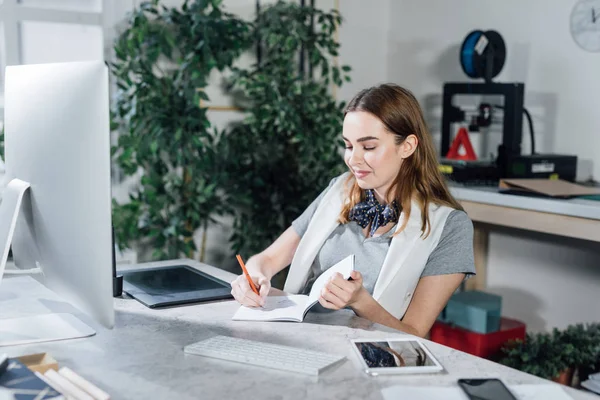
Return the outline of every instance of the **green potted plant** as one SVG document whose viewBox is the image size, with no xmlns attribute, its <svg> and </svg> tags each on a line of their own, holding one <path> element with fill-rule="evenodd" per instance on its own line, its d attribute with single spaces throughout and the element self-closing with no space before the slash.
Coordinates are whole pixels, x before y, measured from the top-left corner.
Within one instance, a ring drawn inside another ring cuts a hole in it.
<svg viewBox="0 0 600 400">
<path fill-rule="evenodd" d="M 573 324 L 562 330 L 555 328 L 549 333 L 527 334 L 525 341 L 515 341 L 508 343 L 502 350 L 505 356 L 499 362 L 505 365 L 544 378 L 553 380 L 564 385 L 573 386 L 574 375 L 577 371 L 579 381 L 585 380 L 589 374 L 597 371 L 600 366 L 600 324 Z"/>
<path fill-rule="evenodd" d="M 126 27 L 114 44 L 115 61 L 111 63 L 111 70 L 118 89 L 113 109 L 113 124 L 118 133 L 118 144 L 113 148 L 115 162 L 127 176 L 141 176 L 138 186 L 129 193 L 129 201 L 123 204 L 113 203 L 113 216 L 117 241 L 121 248 L 141 243 L 154 250 L 150 259 L 169 259 L 193 255 L 196 250 L 194 235 L 200 228 L 206 230 L 209 223 L 214 222 L 214 216 L 228 211 L 228 202 L 220 189 L 225 171 L 217 148 L 221 133 L 212 127 L 205 108 L 199 107 L 200 99 L 209 100 L 203 89 L 207 86 L 209 74 L 215 70 L 226 70 L 252 43 L 250 25 L 232 14 L 225 13 L 221 8 L 221 0 L 186 0 L 179 8 L 169 8 L 154 0 L 144 3 L 131 14 Z"/>
<path fill-rule="evenodd" d="M 336 11 L 326 12 L 310 7 L 303 7 L 297 4 L 279 1 L 260 9 L 255 21 L 254 36 L 260 39 L 261 61 L 247 69 L 236 69 L 233 79 L 233 89 L 242 93 L 246 112 L 245 120 L 231 129 L 221 151 L 229 161 L 227 189 L 236 194 L 232 198 L 235 211 L 231 241 L 234 251 L 250 256 L 262 250 L 287 228 L 291 223 L 327 185 L 332 178 L 344 170 L 341 135 L 344 103 L 336 101 L 330 93 L 331 85 L 341 86 L 344 81 L 348 81 L 350 68 L 346 66 L 339 67 L 330 61 L 338 54 L 339 43 L 334 39 L 336 26 L 341 23 L 341 17 Z M 276 286 L 283 280 L 281 276 L 273 281 Z M 303 55 L 307 66 L 298 63 Z"/>
<path fill-rule="evenodd" d="M 559 376 L 565 384 L 570 384 L 569 374 L 565 372 L 569 367 L 563 352 L 572 353 L 574 350 L 572 346 L 567 349 L 564 348 L 563 344 L 558 342 L 555 334 L 549 333 L 538 333 L 532 334 L 528 333 L 524 341 L 522 340 L 512 341 L 503 348 L 504 357 L 499 361 L 502 364 L 542 378 L 559 381 Z"/>
<path fill-rule="evenodd" d="M 566 345 L 572 345 L 576 350 L 569 355 L 567 362 L 577 374 L 577 380 L 580 381 L 586 380 L 591 373 L 597 372 L 600 368 L 600 324 L 596 323 L 594 324 L 580 324 L 570 325 L 564 330 L 557 333 L 560 341 Z"/>
<path fill-rule="evenodd" d="M 587 362 L 586 356 L 578 344 L 577 338 L 580 336 L 579 330 L 574 326 L 570 326 L 565 330 L 561 330 L 554 328 L 552 332 L 552 338 L 554 342 L 554 345 L 560 353 L 561 361 L 562 359 L 563 369 L 558 376 L 553 377 L 552 380 L 567 386 L 572 386 L 573 375 L 579 364 Z"/>
</svg>

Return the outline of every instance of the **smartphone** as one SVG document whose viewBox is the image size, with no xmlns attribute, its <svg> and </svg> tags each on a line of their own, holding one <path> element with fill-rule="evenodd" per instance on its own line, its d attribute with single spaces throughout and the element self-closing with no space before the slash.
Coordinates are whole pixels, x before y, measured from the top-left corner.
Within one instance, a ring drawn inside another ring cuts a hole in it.
<svg viewBox="0 0 600 400">
<path fill-rule="evenodd" d="M 471 400 L 518 400 L 504 384 L 500 379 L 459 379 L 458 384 Z"/>
</svg>

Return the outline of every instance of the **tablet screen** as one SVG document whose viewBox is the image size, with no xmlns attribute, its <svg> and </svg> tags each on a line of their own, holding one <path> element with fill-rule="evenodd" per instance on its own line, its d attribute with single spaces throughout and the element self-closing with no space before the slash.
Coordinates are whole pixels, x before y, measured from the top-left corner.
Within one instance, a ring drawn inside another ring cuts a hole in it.
<svg viewBox="0 0 600 400">
<path fill-rule="evenodd" d="M 176 305 L 188 303 L 232 298 L 230 284 L 191 267 L 187 265 L 175 265 L 163 267 L 123 271 L 123 291 L 150 308 Z"/>
<path fill-rule="evenodd" d="M 224 285 L 197 272 L 187 268 L 179 266 L 175 266 L 170 268 L 149 270 L 134 272 L 127 274 L 127 281 L 138 288 L 150 295 L 156 296 L 169 294 L 170 295 L 193 291 L 222 288 Z"/>
<path fill-rule="evenodd" d="M 370 368 L 387 368 L 410 367 L 424 367 L 437 366 L 422 347 L 419 342 L 411 340 L 391 341 L 355 342 L 354 344 L 365 363 Z"/>
</svg>

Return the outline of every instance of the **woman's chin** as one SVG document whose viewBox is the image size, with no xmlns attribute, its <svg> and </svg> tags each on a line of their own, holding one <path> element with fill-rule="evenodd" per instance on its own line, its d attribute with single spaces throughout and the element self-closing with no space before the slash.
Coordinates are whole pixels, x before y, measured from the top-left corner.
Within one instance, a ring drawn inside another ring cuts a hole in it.
<svg viewBox="0 0 600 400">
<path fill-rule="evenodd" d="M 374 185 L 362 179 L 356 178 L 356 182 L 361 189 L 365 190 L 369 190 L 374 188 Z"/>
</svg>

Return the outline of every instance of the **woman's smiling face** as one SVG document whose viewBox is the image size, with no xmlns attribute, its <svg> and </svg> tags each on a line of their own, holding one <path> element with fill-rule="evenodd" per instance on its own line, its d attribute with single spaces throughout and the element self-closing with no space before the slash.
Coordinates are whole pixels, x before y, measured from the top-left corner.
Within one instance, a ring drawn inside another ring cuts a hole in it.
<svg viewBox="0 0 600 400">
<path fill-rule="evenodd" d="M 388 131 L 380 120 L 372 114 L 364 111 L 353 111 L 346 114 L 343 125 L 343 137 L 346 147 L 344 159 L 346 164 L 354 175 L 359 186 L 363 189 L 374 189 L 379 201 L 385 201 L 388 190 L 396 178 L 403 162 L 405 140 L 402 144 L 397 144 L 397 135 Z"/>
</svg>

